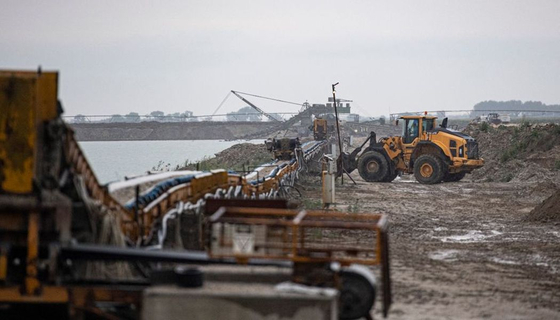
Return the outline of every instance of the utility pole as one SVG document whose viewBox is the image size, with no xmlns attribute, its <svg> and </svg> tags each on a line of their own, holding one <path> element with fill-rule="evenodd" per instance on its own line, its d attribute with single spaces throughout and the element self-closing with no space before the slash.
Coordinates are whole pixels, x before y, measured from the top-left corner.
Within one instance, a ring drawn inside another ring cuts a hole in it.
<svg viewBox="0 0 560 320">
<path fill-rule="evenodd" d="M 337 132 L 339 148 L 337 163 L 337 175 L 340 175 L 341 179 L 341 184 L 343 184 L 343 174 L 342 169 L 343 171 L 342 154 L 343 151 L 342 146 L 342 142 L 340 133 L 339 122 L 338 112 L 337 107 L 336 92 L 335 87 L 340 83 L 338 82 L 334 84 L 332 84 L 333 104 L 335 113 L 336 123 Z"/>
</svg>

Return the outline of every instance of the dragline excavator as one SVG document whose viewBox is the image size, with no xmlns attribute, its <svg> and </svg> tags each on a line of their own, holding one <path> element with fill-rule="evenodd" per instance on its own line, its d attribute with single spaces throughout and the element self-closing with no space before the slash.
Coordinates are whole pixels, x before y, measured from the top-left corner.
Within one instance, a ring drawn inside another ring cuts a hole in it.
<svg viewBox="0 0 560 320">
<path fill-rule="evenodd" d="M 233 90 L 231 90 L 231 94 L 232 93 L 240 99 L 256 110 L 260 113 L 265 116 L 269 119 L 274 122 L 281 122 L 281 121 L 259 108 L 255 105 L 243 97 L 237 92 Z"/>
</svg>

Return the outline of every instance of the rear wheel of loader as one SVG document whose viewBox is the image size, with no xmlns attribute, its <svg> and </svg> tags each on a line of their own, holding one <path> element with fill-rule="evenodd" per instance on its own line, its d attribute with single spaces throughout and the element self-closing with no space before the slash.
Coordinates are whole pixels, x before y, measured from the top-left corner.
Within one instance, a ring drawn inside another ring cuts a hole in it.
<svg viewBox="0 0 560 320">
<path fill-rule="evenodd" d="M 457 173 L 448 173 L 443 179 L 444 182 L 454 182 L 459 181 L 465 177 L 466 173 L 467 172 L 459 172 Z"/>
<path fill-rule="evenodd" d="M 385 180 L 389 174 L 389 168 L 388 163 L 384 155 L 376 151 L 370 151 L 365 153 L 360 156 L 358 163 L 358 170 L 360 175 L 365 181 L 372 182 L 381 182 Z"/>
<path fill-rule="evenodd" d="M 414 163 L 414 175 L 416 179 L 419 183 L 426 184 L 435 184 L 441 182 L 445 175 L 444 167 L 444 163 L 438 156 L 431 154 L 426 154 L 420 156 Z"/>
</svg>

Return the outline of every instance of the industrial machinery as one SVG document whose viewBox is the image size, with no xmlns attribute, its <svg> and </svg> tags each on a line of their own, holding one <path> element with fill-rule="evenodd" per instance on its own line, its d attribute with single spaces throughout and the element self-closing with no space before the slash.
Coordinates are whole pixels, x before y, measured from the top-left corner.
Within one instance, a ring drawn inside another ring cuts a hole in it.
<svg viewBox="0 0 560 320">
<path fill-rule="evenodd" d="M 489 113 L 487 117 L 486 118 L 486 122 L 487 122 L 491 124 L 501 124 L 502 122 L 502 121 L 499 114 L 497 113 Z"/>
<path fill-rule="evenodd" d="M 272 138 L 274 139 L 269 139 L 265 141 L 265 143 L 267 150 L 273 153 L 274 159 L 281 160 L 290 160 L 295 158 L 296 149 L 301 148 L 301 144 L 299 138 L 284 138 L 278 139 Z"/>
<path fill-rule="evenodd" d="M 317 117 L 313 122 L 313 126 L 310 128 L 313 132 L 314 138 L 316 140 L 326 140 L 335 130 L 335 126 L 334 124 L 336 120 L 333 114 L 322 114 Z"/>
<path fill-rule="evenodd" d="M 142 307 L 142 290 L 153 283 L 148 280 L 154 273 L 148 263 L 217 264 L 247 264 L 270 265 L 293 268 L 293 281 L 309 284 L 330 286 L 341 290 L 341 317 L 351 319 L 369 314 L 375 293 L 367 272 L 354 272 L 351 264 L 380 265 L 385 316 L 391 303 L 387 233 L 387 221 L 384 215 L 359 215 L 294 212 L 265 199 L 257 205 L 246 202 L 248 197 L 268 199 L 276 197 L 279 186 L 298 169 L 300 158 L 292 158 L 263 178 L 254 180 L 222 170 L 199 172 L 164 180 L 142 195 L 137 192 L 135 200 L 124 205 L 112 198 L 107 187 L 100 184 L 73 136 L 72 130 L 61 120 L 62 106 L 58 99 L 58 72 L 0 71 L 0 315 L 2 319 L 41 318 L 96 318 L 113 319 L 122 317 L 139 318 Z M 144 250 L 143 246 L 151 244 L 169 215 L 179 213 L 179 208 L 192 208 L 208 198 L 227 198 L 235 203 L 221 203 L 200 220 L 200 244 L 195 246 L 196 251 Z M 253 250 L 227 250 L 238 239 L 247 239 L 254 229 L 256 235 Z M 345 237 L 352 232 L 362 233 L 368 240 L 368 246 L 355 246 Z M 322 144 L 315 141 L 302 145 L 301 158 L 318 151 Z M 213 232 L 219 228 L 231 228 L 237 226 L 231 240 L 213 241 L 230 234 Z M 103 274 L 89 272 L 98 267 L 107 268 Z M 287 147 L 292 150 L 292 142 L 288 140 Z M 330 241 L 335 234 L 340 241 Z"/>
<path fill-rule="evenodd" d="M 314 139 L 317 140 L 325 140 L 327 137 L 328 129 L 327 120 L 325 119 L 314 119 L 313 124 L 313 131 Z"/>
<path fill-rule="evenodd" d="M 468 173 L 483 166 L 484 160 L 479 156 L 478 145 L 474 138 L 460 132 L 447 128 L 447 118 L 442 121 L 441 127 L 436 127 L 436 117 L 426 115 L 422 116 L 404 116 L 399 119 L 403 122 L 403 136 L 385 137 L 376 142 L 376 134 L 371 132 L 370 137 L 358 148 L 351 153 L 343 154 L 344 169 L 348 172 L 358 169 L 361 177 L 365 180 L 371 182 L 391 182 L 400 174 L 406 173 L 413 174 L 419 183 L 432 184 L 443 182 L 459 181 Z M 369 142 L 368 146 L 364 150 L 363 147 Z"/>
<path fill-rule="evenodd" d="M 257 111 L 261 114 L 268 118 L 270 121 L 275 122 L 282 122 L 273 116 L 267 113 L 249 101 L 243 97 L 237 92 L 233 90 L 231 90 L 231 94 L 232 93 L 244 102 L 246 103 Z"/>
<path fill-rule="evenodd" d="M 363 317 L 370 318 L 369 313 L 378 292 L 372 272 L 363 266 L 381 266 L 381 287 L 383 294 L 383 313 L 386 317 L 391 303 L 391 288 L 389 270 L 388 241 L 386 216 L 373 214 L 353 214 L 334 212 L 259 208 L 221 207 L 209 219 L 209 233 L 208 254 L 214 258 L 232 258 L 242 262 L 253 259 L 288 260 L 293 262 L 292 281 L 313 286 L 334 287 L 340 290 L 340 304 L 339 315 L 341 319 L 357 319 Z"/>
</svg>

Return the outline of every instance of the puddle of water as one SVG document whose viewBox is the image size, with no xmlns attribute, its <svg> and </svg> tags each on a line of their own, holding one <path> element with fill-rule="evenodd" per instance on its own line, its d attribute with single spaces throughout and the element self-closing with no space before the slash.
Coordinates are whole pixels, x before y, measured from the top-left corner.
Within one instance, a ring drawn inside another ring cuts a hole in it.
<svg viewBox="0 0 560 320">
<path fill-rule="evenodd" d="M 541 266 L 548 267 L 549 265 L 544 257 L 539 254 L 534 254 L 531 256 L 531 260 L 534 261 L 536 266 Z"/>
<path fill-rule="evenodd" d="M 485 234 L 478 230 L 472 230 L 467 233 L 468 234 L 462 235 L 449 236 L 440 238 L 441 242 L 451 242 L 470 243 L 479 242 L 491 237 L 503 234 L 500 232 L 495 230 L 491 230 L 489 234 Z"/>
<path fill-rule="evenodd" d="M 401 177 L 397 176 L 393 182 L 394 184 L 394 182 L 403 183 L 416 183 L 418 182 L 414 179 L 402 179 Z"/>
<path fill-rule="evenodd" d="M 502 259 L 494 257 L 490 259 L 491 261 L 499 264 L 514 265 L 520 265 L 520 263 L 515 261 Z"/>
<path fill-rule="evenodd" d="M 433 252 L 429 254 L 429 258 L 433 260 L 449 262 L 458 261 L 457 257 L 459 253 L 459 250 L 439 250 Z"/>
<path fill-rule="evenodd" d="M 407 192 L 409 192 L 413 194 L 433 194 L 433 191 L 427 190 L 421 190 L 417 189 L 419 190 L 407 190 Z"/>
</svg>

